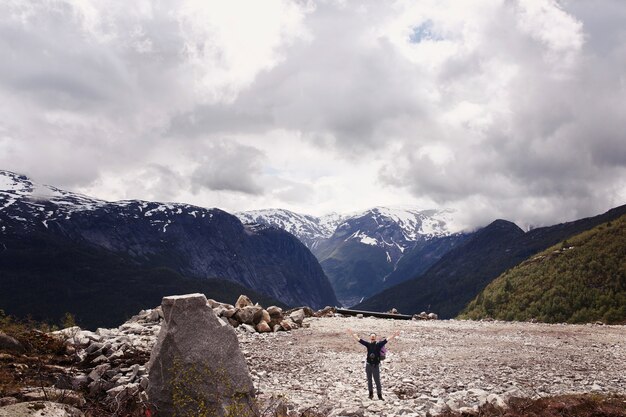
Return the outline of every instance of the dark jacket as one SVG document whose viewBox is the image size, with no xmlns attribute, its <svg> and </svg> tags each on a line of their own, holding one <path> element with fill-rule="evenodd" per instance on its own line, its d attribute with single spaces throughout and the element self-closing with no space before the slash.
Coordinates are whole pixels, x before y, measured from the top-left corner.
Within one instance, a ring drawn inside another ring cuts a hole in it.
<svg viewBox="0 0 626 417">
<path fill-rule="evenodd" d="M 369 364 L 376 365 L 380 363 L 380 352 L 383 346 L 387 343 L 386 338 L 378 342 L 368 342 L 360 338 L 359 343 L 367 347 L 367 357 L 366 359 Z"/>
</svg>

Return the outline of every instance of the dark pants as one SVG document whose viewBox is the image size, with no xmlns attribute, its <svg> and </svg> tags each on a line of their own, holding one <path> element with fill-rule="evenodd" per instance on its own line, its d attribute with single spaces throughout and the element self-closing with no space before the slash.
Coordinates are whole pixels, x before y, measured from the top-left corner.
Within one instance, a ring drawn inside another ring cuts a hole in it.
<svg viewBox="0 0 626 417">
<path fill-rule="evenodd" d="M 377 394 L 380 398 L 382 395 L 380 379 L 380 364 L 374 364 L 366 363 L 366 372 L 368 383 L 368 388 L 370 396 L 373 395 L 373 391 L 372 378 L 373 376 L 376 386 L 377 390 Z"/>
</svg>

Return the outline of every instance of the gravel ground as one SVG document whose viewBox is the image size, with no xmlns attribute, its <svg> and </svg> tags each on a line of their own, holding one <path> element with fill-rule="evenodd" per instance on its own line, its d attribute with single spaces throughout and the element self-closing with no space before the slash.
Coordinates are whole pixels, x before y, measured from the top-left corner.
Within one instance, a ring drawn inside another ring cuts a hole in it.
<svg viewBox="0 0 626 417">
<path fill-rule="evenodd" d="M 369 318 L 335 318 L 308 318 L 304 323 L 310 327 L 288 332 L 253 334 L 237 332 L 261 401 L 269 401 L 272 396 L 282 395 L 298 412 L 310 407 L 332 410 L 331 415 L 374 416 L 421 416 L 442 411 L 446 407 L 458 410 L 475 409 L 484 402 L 501 402 L 510 396 L 532 397 L 568 393 L 596 392 L 626 394 L 626 326 L 556 325 L 501 322 L 444 321 L 403 321 Z M 382 336 L 401 330 L 401 337 L 389 344 L 390 353 L 381 370 L 384 401 L 369 401 L 364 368 L 365 348 L 345 334 L 349 327 L 365 338 L 372 331 Z"/>
</svg>

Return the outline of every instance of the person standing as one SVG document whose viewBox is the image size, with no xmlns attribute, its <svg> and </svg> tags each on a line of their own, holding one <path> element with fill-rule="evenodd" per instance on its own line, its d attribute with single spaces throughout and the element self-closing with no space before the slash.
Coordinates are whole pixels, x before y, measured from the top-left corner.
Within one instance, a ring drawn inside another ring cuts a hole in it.
<svg viewBox="0 0 626 417">
<path fill-rule="evenodd" d="M 378 399 L 383 400 L 380 378 L 380 372 L 381 350 L 389 340 L 383 337 L 379 342 L 375 333 L 371 333 L 369 343 L 361 338 L 350 329 L 346 330 L 354 339 L 367 348 L 366 368 L 367 383 L 368 381 L 369 398 L 373 399 L 373 389 L 372 378 L 376 385 Z M 397 338 L 400 332 L 398 331 L 390 338 L 392 339 Z"/>
</svg>

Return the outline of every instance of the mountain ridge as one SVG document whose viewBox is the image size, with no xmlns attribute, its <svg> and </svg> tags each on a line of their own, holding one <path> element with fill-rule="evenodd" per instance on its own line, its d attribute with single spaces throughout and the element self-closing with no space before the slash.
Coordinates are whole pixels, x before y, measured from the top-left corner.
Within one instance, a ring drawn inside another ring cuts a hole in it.
<svg viewBox="0 0 626 417">
<path fill-rule="evenodd" d="M 0 236 L 11 234 L 25 239 L 36 233 L 64 239 L 85 246 L 93 246 L 128 258 L 138 265 L 151 268 L 162 267 L 168 268 L 188 278 L 200 279 L 217 278 L 233 281 L 291 305 L 307 305 L 318 307 L 338 304 L 333 290 L 320 265 L 304 244 L 290 234 L 274 227 L 243 225 L 236 217 L 218 209 L 208 209 L 183 203 L 163 203 L 132 200 L 109 202 L 34 183 L 28 177 L 6 171 L 0 171 Z"/>
<path fill-rule="evenodd" d="M 503 220 L 498 220 L 476 232 L 461 245 L 453 249 L 422 274 L 383 291 L 358 304 L 355 308 L 385 311 L 393 307 L 404 313 L 414 313 L 429 309 L 436 312 L 443 318 L 453 318 L 494 279 L 508 269 L 515 266 L 532 255 L 576 234 L 626 214 L 626 205 L 622 205 L 599 215 L 546 227 L 538 228 L 525 232 L 513 223 Z M 486 228 L 494 236 L 485 235 Z"/>
</svg>

